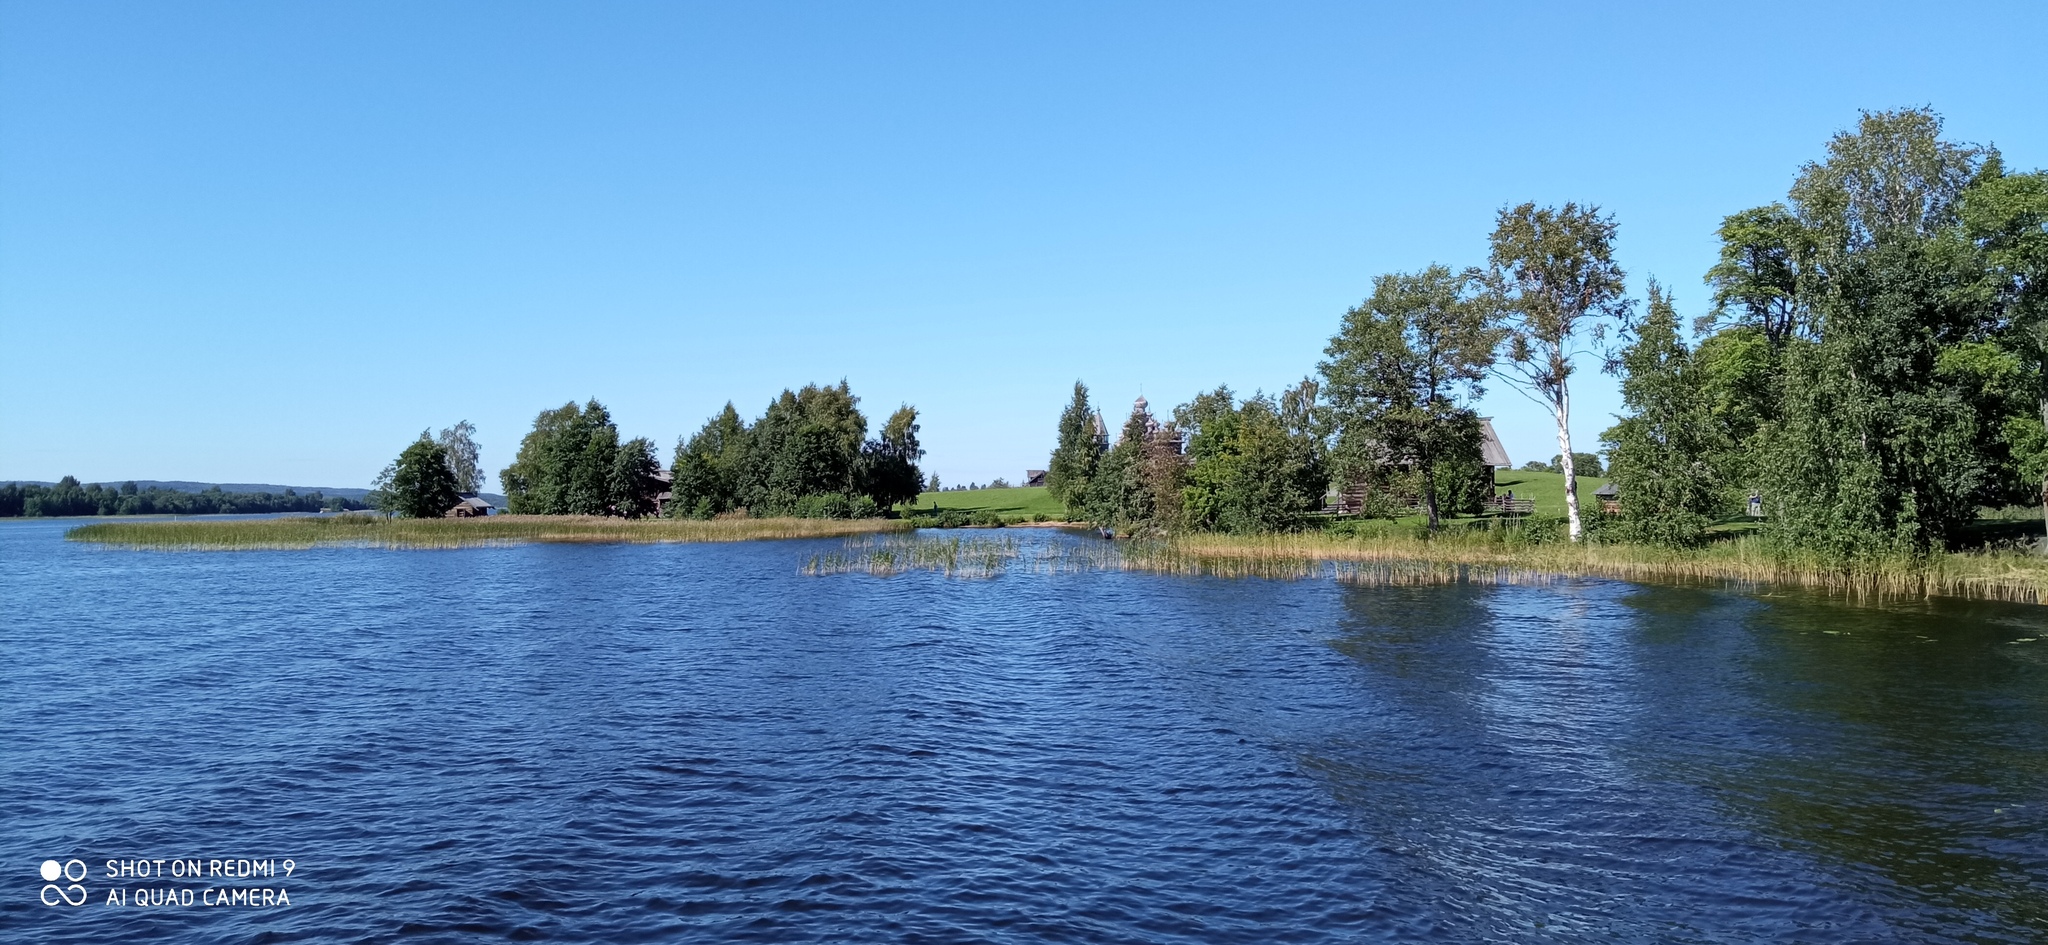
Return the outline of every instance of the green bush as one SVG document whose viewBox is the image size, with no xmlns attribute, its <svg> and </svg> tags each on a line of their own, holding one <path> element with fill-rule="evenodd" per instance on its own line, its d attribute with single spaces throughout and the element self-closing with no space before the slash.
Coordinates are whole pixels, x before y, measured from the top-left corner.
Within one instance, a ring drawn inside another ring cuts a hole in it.
<svg viewBox="0 0 2048 945">
<path fill-rule="evenodd" d="M 851 504 L 847 496 L 842 493 L 820 493 L 800 497 L 793 503 L 792 514 L 799 518 L 826 519 L 843 519 L 851 517 Z"/>
<path fill-rule="evenodd" d="M 1337 519 L 1328 525 L 1326 530 L 1332 537 L 1354 539 L 1377 539 L 1389 537 L 1394 533 L 1394 523 L 1387 520 L 1368 518 Z"/>
<path fill-rule="evenodd" d="M 1552 516 L 1537 517 L 1532 516 L 1523 520 L 1519 526 L 1510 526 L 1514 533 L 1509 539 L 1513 543 L 1536 545 L 1561 543 L 1569 540 L 1568 522 L 1564 517 Z"/>
<path fill-rule="evenodd" d="M 980 510 L 973 513 L 968 520 L 968 524 L 976 526 L 993 527 L 1002 527 L 1006 524 L 1002 516 L 992 511 L 986 510 Z"/>
</svg>

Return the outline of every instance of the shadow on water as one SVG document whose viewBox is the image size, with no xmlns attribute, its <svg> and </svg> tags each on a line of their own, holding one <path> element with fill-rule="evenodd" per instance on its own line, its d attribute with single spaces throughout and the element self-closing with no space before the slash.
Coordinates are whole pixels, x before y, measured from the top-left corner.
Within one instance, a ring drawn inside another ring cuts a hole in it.
<svg viewBox="0 0 2048 945">
<path fill-rule="evenodd" d="M 1931 910 L 1907 909 L 1900 922 L 1918 933 L 1994 941 L 2014 927 L 2048 931 L 2048 722 L 2048 651 L 2041 645 L 2039 617 L 2031 609 L 1955 601 L 1927 601 L 1866 608 L 1792 595 L 1746 609 L 1738 626 L 1752 647 L 1726 684 L 1745 695 L 1752 732 L 1695 748 L 1690 770 L 1734 814 L 1777 842 L 1848 870 L 1872 873 Z"/>
<path fill-rule="evenodd" d="M 1346 589 L 1334 650 L 1357 664 L 1361 707 L 1348 734 L 1302 748 L 1301 761 L 1372 832 L 1446 890 L 1452 920 L 1475 938 L 1526 938 L 1531 930 L 1676 941 L 2035 941 L 2048 930 L 2048 655 L 2032 608 L 1948 601 L 1875 608 L 1797 594 L 1762 599 L 1729 591 L 1585 581 L 1544 588 L 1462 586 Z"/>
</svg>

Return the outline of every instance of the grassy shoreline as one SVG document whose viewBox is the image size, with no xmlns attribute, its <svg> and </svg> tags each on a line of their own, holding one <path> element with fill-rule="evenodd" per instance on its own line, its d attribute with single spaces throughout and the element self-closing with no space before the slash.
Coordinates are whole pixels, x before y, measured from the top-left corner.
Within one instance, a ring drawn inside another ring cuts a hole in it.
<svg viewBox="0 0 2048 945">
<path fill-rule="evenodd" d="M 1521 583 L 1580 576 L 1660 583 L 1718 583 L 1795 588 L 1856 596 L 1912 599 L 1942 596 L 2048 605 L 2048 559 L 2018 551 L 1952 552 L 1919 559 L 1876 562 L 1854 570 L 1775 554 L 1754 537 L 1737 537 L 1687 551 L 1624 544 L 1523 542 L 1511 531 L 1449 531 L 1428 539 L 1412 532 L 1358 537 L 1308 533 L 1250 535 L 1186 534 L 1165 539 L 1078 545 L 1034 566 L 1062 570 L 1115 569 L 1167 574 L 1289 578 L 1325 575 L 1369 583 Z M 337 546 L 397 549 L 444 549 L 529 543 L 681 543 L 841 537 L 870 540 L 896 532 L 891 544 L 855 549 L 821 570 L 886 572 L 929 565 L 920 549 L 892 544 L 908 538 L 909 523 L 900 520 L 740 519 L 705 521 L 557 516 L 498 516 L 476 519 L 391 519 L 352 515 L 271 519 L 118 521 L 82 525 L 66 531 L 67 540 L 141 550 L 289 550 Z M 953 573 L 963 550 L 978 560 L 990 549 L 960 547 L 958 539 L 929 539 L 948 543 L 943 571 Z M 1004 552 L 975 568 L 990 574 L 1017 551 L 1007 542 Z M 818 574 L 822 560 L 806 569 Z"/>
<path fill-rule="evenodd" d="M 215 521 L 194 520 L 105 522 L 79 526 L 64 533 L 67 540 L 146 550 L 296 550 L 327 545 L 399 549 L 441 549 L 531 543 L 691 543 L 850 536 L 905 529 L 907 523 L 882 519 L 843 520 L 821 519 L 630 520 L 606 517 L 505 515 L 465 519 L 385 519 L 373 516 L 344 516 Z"/>
<path fill-rule="evenodd" d="M 1243 536 L 1185 535 L 1150 544 L 1139 543 L 1123 554 L 1129 568 L 1158 572 L 1233 575 L 1284 574 L 1305 564 L 1416 565 L 1497 572 L 1503 579 L 1516 575 L 1584 576 L 1648 582 L 1722 583 L 1790 587 L 1856 596 L 1915 598 L 1943 596 L 2038 604 L 2048 603 L 2048 559 L 2020 552 L 1950 552 L 1915 560 L 1880 561 L 1851 571 L 1822 561 L 1790 559 L 1770 551 L 1754 537 L 1718 541 L 1698 550 L 1678 550 L 1626 544 L 1512 544 L 1487 534 L 1348 538 L 1306 533 Z"/>
<path fill-rule="evenodd" d="M 2018 552 L 1952 553 L 1915 561 L 1888 562 L 1855 571 L 1773 556 L 1754 538 L 1737 538 L 1691 552 L 1620 544 L 1531 544 L 1485 535 L 1339 537 L 1312 534 L 1190 535 L 1132 541 L 1026 544 L 1007 536 L 882 535 L 851 538 L 837 551 L 813 556 L 799 571 L 808 575 L 859 573 L 884 576 L 910 571 L 931 571 L 953 577 L 991 577 L 1009 570 L 1043 573 L 1123 571 L 1185 576 L 1326 579 L 1361 585 L 1543 585 L 1585 576 L 1657 584 L 1736 586 L 1754 590 L 1795 589 L 1868 600 L 1912 600 L 1951 597 L 2033 604 L 2048 603 L 2048 560 Z"/>
</svg>

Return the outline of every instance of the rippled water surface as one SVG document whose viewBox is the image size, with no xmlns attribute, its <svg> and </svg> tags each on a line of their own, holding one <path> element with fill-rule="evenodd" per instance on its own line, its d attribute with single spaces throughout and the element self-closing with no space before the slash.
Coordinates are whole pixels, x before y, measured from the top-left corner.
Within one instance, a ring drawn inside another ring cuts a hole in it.
<svg viewBox="0 0 2048 945">
<path fill-rule="evenodd" d="M 1124 573 L 804 577 L 798 567 L 836 541 L 677 546 L 530 546 L 453 551 L 125 552 L 64 543 L 61 522 L 0 522 L 0 940 L 93 942 L 437 941 L 1086 942 L 2043 942 L 2048 932 L 2048 609 L 1970 604 L 1856 607 L 1824 600 L 1590 581 L 1543 587 L 1356 587 L 1322 581 L 1195 580 Z M 292 859 L 293 874 L 267 879 L 107 878 L 107 860 Z M 164 889 L 284 888 L 290 906 L 134 905 Z M 87 863 L 86 906 L 43 905 L 41 862 Z"/>
</svg>

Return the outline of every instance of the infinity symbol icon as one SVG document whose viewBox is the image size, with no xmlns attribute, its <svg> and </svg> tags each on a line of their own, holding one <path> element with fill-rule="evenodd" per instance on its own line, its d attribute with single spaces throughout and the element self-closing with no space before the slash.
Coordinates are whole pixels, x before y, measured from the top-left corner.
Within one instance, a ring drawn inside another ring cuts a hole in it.
<svg viewBox="0 0 2048 945">
<path fill-rule="evenodd" d="M 40 899 L 47 906 L 55 906 L 60 902 L 75 906 L 84 906 L 88 891 L 78 882 L 86 878 L 88 868 L 84 862 L 75 858 L 61 864 L 53 859 L 44 861 L 40 868 L 41 877 L 47 882 L 40 892 Z M 69 881 L 69 887 L 57 885 L 61 881 Z"/>
</svg>

